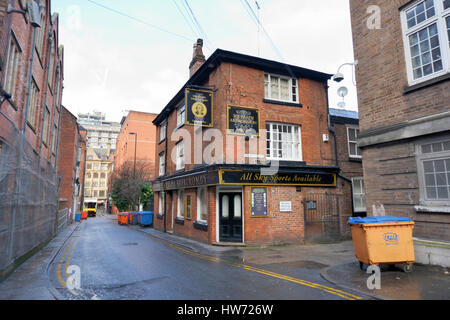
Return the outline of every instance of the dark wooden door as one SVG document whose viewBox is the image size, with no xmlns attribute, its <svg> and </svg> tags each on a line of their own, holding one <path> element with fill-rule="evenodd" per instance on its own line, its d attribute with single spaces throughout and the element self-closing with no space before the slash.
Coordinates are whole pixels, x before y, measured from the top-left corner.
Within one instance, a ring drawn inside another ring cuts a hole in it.
<svg viewBox="0 0 450 320">
<path fill-rule="evenodd" d="M 242 231 L 242 193 L 219 193 L 219 237 L 221 242 L 242 242 L 243 238 Z"/>
</svg>

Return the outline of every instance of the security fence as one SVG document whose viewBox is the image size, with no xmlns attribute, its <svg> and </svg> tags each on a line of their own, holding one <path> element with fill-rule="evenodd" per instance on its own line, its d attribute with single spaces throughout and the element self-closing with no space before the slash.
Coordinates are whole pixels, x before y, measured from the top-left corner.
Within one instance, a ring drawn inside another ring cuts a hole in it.
<svg viewBox="0 0 450 320">
<path fill-rule="evenodd" d="M 1 146 L 0 153 L 0 273 L 10 267 L 22 257 L 54 236 L 56 232 L 58 207 L 59 185 L 56 168 L 48 161 L 39 155 L 39 150 L 35 151 L 24 135 L 6 115 L 0 112 L 0 142 Z"/>
</svg>

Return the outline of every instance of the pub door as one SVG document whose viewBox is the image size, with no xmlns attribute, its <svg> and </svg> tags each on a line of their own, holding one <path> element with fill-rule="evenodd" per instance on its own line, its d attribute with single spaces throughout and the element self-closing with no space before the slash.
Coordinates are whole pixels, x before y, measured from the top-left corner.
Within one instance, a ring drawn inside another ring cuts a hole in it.
<svg viewBox="0 0 450 320">
<path fill-rule="evenodd" d="M 219 193 L 219 238 L 220 242 L 237 242 L 241 243 L 243 241 L 243 237 L 242 232 L 243 232 L 242 223 L 242 193 Z"/>
</svg>

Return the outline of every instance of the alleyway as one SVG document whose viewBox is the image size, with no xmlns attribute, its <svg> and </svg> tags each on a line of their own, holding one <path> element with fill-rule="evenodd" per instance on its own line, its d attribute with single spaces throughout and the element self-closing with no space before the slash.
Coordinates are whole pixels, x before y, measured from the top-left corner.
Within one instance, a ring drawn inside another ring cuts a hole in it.
<svg viewBox="0 0 450 320">
<path fill-rule="evenodd" d="M 64 298 L 69 299 L 225 299 L 250 299 L 255 300 L 276 299 L 363 299 L 362 295 L 340 290 L 330 284 L 320 277 L 320 270 L 309 265 L 285 267 L 282 274 L 277 270 L 251 266 L 226 255 L 222 257 L 199 254 L 171 244 L 166 243 L 128 227 L 119 226 L 114 220 L 103 217 L 96 217 L 81 224 L 55 260 L 49 272 L 51 283 Z M 81 289 L 70 292 L 65 288 L 65 281 L 67 277 L 64 273 L 65 268 L 72 265 L 80 266 L 81 275 Z"/>
</svg>

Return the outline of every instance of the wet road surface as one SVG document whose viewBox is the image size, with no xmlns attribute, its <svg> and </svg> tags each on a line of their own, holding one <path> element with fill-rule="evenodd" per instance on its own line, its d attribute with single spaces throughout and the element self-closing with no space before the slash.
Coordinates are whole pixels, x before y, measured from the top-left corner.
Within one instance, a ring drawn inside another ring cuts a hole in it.
<svg viewBox="0 0 450 320">
<path fill-rule="evenodd" d="M 344 290 L 332 285 L 320 277 L 321 264 L 301 261 L 296 262 L 259 266 L 247 264 L 236 255 L 231 254 L 207 255 L 193 252 L 181 246 L 171 244 L 125 226 L 119 226 L 114 220 L 101 217 L 90 218 L 79 226 L 70 239 L 61 250 L 49 270 L 50 281 L 56 289 L 65 299 L 114 300 L 156 299 L 161 300 L 223 300 L 227 299 L 240 300 L 353 300 L 365 299 L 369 297 L 348 290 Z M 81 278 L 80 289 L 68 290 L 66 284 L 71 266 L 79 267 Z"/>
</svg>

